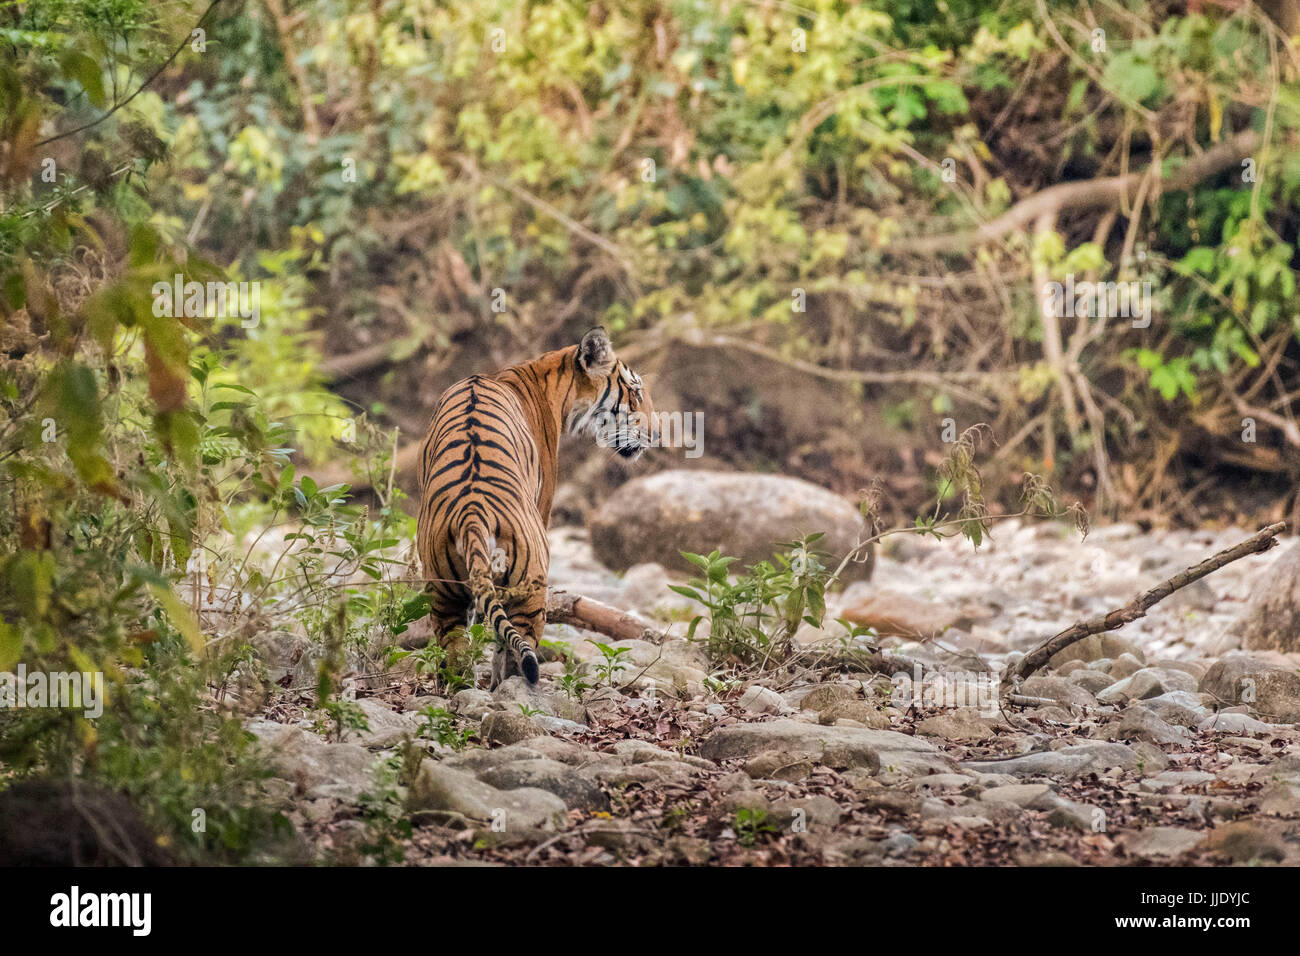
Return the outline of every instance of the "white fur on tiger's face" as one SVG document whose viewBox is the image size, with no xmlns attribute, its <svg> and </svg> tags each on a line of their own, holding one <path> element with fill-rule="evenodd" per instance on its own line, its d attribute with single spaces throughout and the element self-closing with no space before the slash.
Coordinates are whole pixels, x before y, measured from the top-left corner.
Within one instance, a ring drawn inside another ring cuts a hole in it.
<svg viewBox="0 0 1300 956">
<path fill-rule="evenodd" d="M 586 371 L 590 384 L 575 401 L 566 423 L 566 431 L 571 434 L 585 434 L 594 438 L 600 447 L 611 447 L 628 460 L 636 460 L 657 440 L 653 402 L 641 377 L 622 361 L 615 358 L 612 351 L 603 352 L 598 341 L 604 337 L 603 330 L 594 330 L 586 335 L 578 351 L 578 363 Z M 596 332 L 596 342 L 589 346 L 588 339 Z"/>
</svg>

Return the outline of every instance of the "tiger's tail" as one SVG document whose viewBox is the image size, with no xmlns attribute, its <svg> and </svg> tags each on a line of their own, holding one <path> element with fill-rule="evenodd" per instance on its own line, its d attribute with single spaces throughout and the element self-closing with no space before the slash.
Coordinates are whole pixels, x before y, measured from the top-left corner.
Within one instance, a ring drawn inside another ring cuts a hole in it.
<svg viewBox="0 0 1300 956">
<path fill-rule="evenodd" d="M 477 619 L 486 622 L 498 640 L 498 656 L 503 652 L 514 661 L 519 671 L 530 684 L 537 684 L 539 677 L 539 663 L 536 651 L 512 624 L 497 594 L 493 565 L 494 539 L 481 518 L 472 515 L 462 524 L 458 543 L 467 571 L 467 585 L 473 599 Z M 494 685 L 504 678 L 504 667 L 499 669 L 494 662 Z"/>
</svg>

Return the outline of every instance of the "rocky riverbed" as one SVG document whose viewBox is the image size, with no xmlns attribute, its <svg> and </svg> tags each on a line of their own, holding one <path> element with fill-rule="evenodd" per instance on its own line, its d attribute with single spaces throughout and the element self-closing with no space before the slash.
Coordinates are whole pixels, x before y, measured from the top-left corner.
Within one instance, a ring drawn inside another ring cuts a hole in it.
<svg viewBox="0 0 1300 956">
<path fill-rule="evenodd" d="M 979 552 L 960 540 L 897 539 L 879 555 L 874 576 L 831 596 L 828 621 L 839 616 L 876 629 L 881 647 L 911 662 L 932 693 L 887 675 L 855 669 L 837 624 L 801 630 L 797 639 L 808 663 L 768 680 L 712 670 L 701 645 L 683 639 L 692 605 L 666 587 L 680 577 L 656 564 L 639 564 L 617 575 L 596 560 L 583 530 L 554 529 L 551 584 L 637 611 L 663 623 L 659 639 L 613 643 L 626 650 L 611 670 L 594 634 L 552 625 L 541 684 L 532 692 L 516 677 L 492 693 L 476 688 L 438 697 L 428 679 L 401 665 L 353 687 L 367 726 L 331 743 L 312 731 L 308 699 L 287 690 L 250 722 L 277 770 L 268 787 L 317 855 L 342 863 L 378 858 L 409 863 L 656 864 L 1228 864 L 1300 862 L 1300 664 L 1297 654 L 1241 649 L 1240 624 L 1253 587 L 1290 545 L 1236 562 L 1163 602 L 1120 631 L 1086 639 L 1025 683 L 1014 708 L 949 693 L 963 687 L 987 688 L 1015 655 L 1076 621 L 1119 606 L 1148 586 L 1248 535 L 1251 530 L 1141 532 L 1129 524 L 1097 528 L 1084 540 L 1064 526 L 1002 524 Z M 586 689 L 563 688 L 565 650 L 586 664 Z"/>
</svg>

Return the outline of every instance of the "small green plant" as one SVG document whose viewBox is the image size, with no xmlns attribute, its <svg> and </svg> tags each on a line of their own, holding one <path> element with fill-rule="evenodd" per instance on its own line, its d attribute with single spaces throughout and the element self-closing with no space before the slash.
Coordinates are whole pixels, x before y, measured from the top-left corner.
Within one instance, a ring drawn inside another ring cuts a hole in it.
<svg viewBox="0 0 1300 956">
<path fill-rule="evenodd" d="M 324 652 L 318 665 L 316 690 L 317 708 L 321 714 L 314 727 L 316 732 L 337 741 L 348 731 L 368 731 L 369 727 L 363 711 L 355 701 L 343 698 L 340 693 L 340 676 L 344 667 L 343 642 L 346 631 L 346 606 L 340 603 L 325 624 Z"/>
<path fill-rule="evenodd" d="M 429 706 L 419 712 L 424 719 L 419 731 L 419 736 L 433 740 L 439 744 L 460 751 L 465 749 L 474 735 L 473 728 L 459 728 L 457 717 L 445 709 Z"/>
<path fill-rule="evenodd" d="M 715 696 L 724 694 L 740 687 L 742 682 L 736 678 L 727 676 L 724 672 L 720 671 L 705 676 L 702 682 L 705 689 Z"/>
<path fill-rule="evenodd" d="M 561 689 L 569 699 L 574 700 L 580 699 L 584 691 L 590 689 L 592 685 L 586 681 L 582 679 L 582 673 L 578 671 L 570 671 L 566 666 L 566 671 L 557 679 Z"/>
<path fill-rule="evenodd" d="M 414 660 L 417 677 L 432 676 L 436 683 L 435 689 L 451 693 L 474 685 L 474 666 L 481 660 L 490 640 L 487 630 L 480 622 L 470 626 L 453 629 L 445 638 L 450 651 L 433 641 L 418 650 L 391 649 L 386 657 L 389 666 L 406 659 Z"/>
<path fill-rule="evenodd" d="M 388 656 L 388 662 L 390 666 L 404 659 L 411 659 L 414 663 L 416 677 L 431 675 L 438 676 L 446 661 L 446 653 L 441 646 L 434 641 L 430 641 L 425 647 L 413 650 L 392 649 Z"/>
<path fill-rule="evenodd" d="M 751 848 L 756 845 L 760 833 L 772 833 L 777 832 L 777 828 L 767 821 L 767 810 L 756 808 L 742 807 L 737 810 L 733 827 L 736 833 L 738 842 L 742 847 Z"/>
<path fill-rule="evenodd" d="M 315 732 L 334 740 L 340 740 L 348 731 L 365 732 L 370 730 L 369 725 L 362 708 L 354 701 L 336 696 L 331 696 L 320 704 L 318 709 L 322 713 L 313 726 Z"/>
<path fill-rule="evenodd" d="M 673 831 L 680 831 L 689 817 L 689 809 L 684 806 L 675 806 L 664 809 L 659 825 L 663 829 Z"/>
<path fill-rule="evenodd" d="M 836 623 L 845 629 L 845 633 L 839 636 L 838 640 L 842 651 L 860 650 L 865 647 L 874 648 L 878 635 L 874 628 L 857 624 L 844 618 L 835 618 Z"/>
<path fill-rule="evenodd" d="M 375 772 L 376 788 L 361 794 L 359 798 L 361 817 L 365 827 L 365 837 L 357 849 L 364 859 L 376 865 L 399 865 L 405 860 L 403 842 L 411 837 L 413 829 L 399 796 L 398 785 L 405 770 L 407 755 L 400 751 L 378 765 Z"/>
<path fill-rule="evenodd" d="M 474 668 L 483 657 L 493 638 L 486 626 L 482 622 L 453 630 L 449 637 L 449 644 L 453 649 L 448 653 L 446 662 L 440 670 L 439 675 L 443 688 L 450 692 L 474 686 Z"/>
<path fill-rule="evenodd" d="M 557 642 L 543 641 L 543 646 L 548 648 L 560 658 L 564 665 L 564 672 L 558 677 L 558 684 L 565 694 L 572 700 L 579 699 L 585 690 L 590 689 L 591 685 L 584 679 L 586 671 L 585 664 L 579 660 L 568 646 Z"/>
<path fill-rule="evenodd" d="M 604 684 L 612 684 L 616 674 L 623 670 L 629 664 L 624 658 L 630 654 L 629 648 L 617 648 L 600 642 L 588 641 L 596 647 L 603 657 L 603 662 L 596 665 L 596 675 Z"/>
<path fill-rule="evenodd" d="M 213 689 L 213 695 L 216 701 L 224 702 L 233 685 L 241 680 L 250 677 L 260 682 L 266 682 L 267 672 L 265 665 L 257 656 L 252 646 L 245 642 L 241 642 L 227 654 L 220 658 L 220 677 Z"/>
<path fill-rule="evenodd" d="M 710 659 L 717 663 L 760 664 L 774 656 L 782 657 L 801 622 L 820 627 L 825 611 L 825 590 L 831 574 L 814 546 L 823 536 L 820 532 L 781 546 L 784 550 L 775 556 L 775 563 L 763 560 L 747 568 L 744 574 L 732 575 L 729 568 L 737 559 L 722 555 L 716 550 L 706 556 L 682 551 L 684 557 L 703 572 L 703 576 L 691 580 L 688 585 L 671 585 L 672 590 L 704 605 L 709 622 L 707 647 Z M 686 638 L 693 639 L 704 615 L 697 615 L 690 624 Z"/>
</svg>

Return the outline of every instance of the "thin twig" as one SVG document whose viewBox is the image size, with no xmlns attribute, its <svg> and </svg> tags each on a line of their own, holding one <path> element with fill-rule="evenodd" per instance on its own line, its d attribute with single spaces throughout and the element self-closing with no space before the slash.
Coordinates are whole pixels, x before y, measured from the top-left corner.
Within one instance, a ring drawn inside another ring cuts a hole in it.
<svg viewBox="0 0 1300 956">
<path fill-rule="evenodd" d="M 466 156 L 456 156 L 457 161 L 470 176 L 477 180 L 484 180 L 508 192 L 540 212 L 554 219 L 574 234 L 607 253 L 616 260 L 623 269 L 628 279 L 640 294 L 636 268 L 630 255 L 606 238 L 594 232 L 576 221 L 551 204 L 516 184 L 482 171 L 472 159 Z"/>
<path fill-rule="evenodd" d="M 1127 605 L 1087 621 L 1079 622 L 1036 646 L 1008 676 L 1004 683 L 1003 695 L 1012 694 L 1026 678 L 1046 664 L 1055 654 L 1088 636 L 1117 629 L 1144 616 L 1149 608 L 1176 591 L 1241 558 L 1269 550 L 1277 544 L 1276 536 L 1287 528 L 1286 522 L 1277 522 L 1262 529 L 1243 541 L 1181 572 L 1136 597 Z"/>
<path fill-rule="evenodd" d="M 212 0 L 199 19 L 169 56 L 126 98 L 116 103 L 101 116 L 80 126 L 68 131 L 54 135 L 36 143 L 35 149 L 61 139 L 75 135 L 102 123 L 119 110 L 128 104 L 164 72 L 191 41 L 194 30 L 200 27 L 221 0 Z"/>
</svg>

